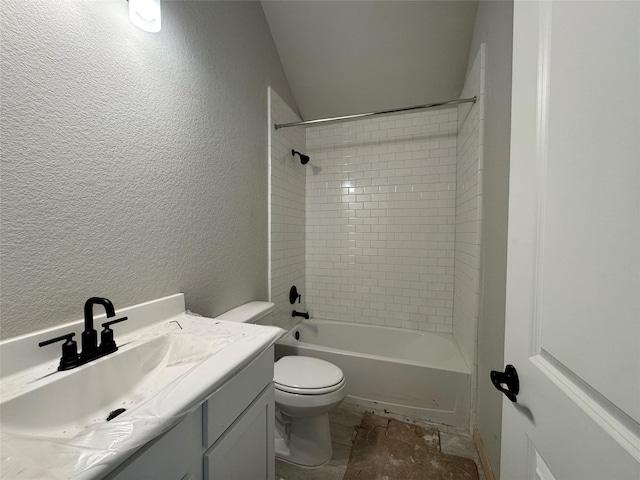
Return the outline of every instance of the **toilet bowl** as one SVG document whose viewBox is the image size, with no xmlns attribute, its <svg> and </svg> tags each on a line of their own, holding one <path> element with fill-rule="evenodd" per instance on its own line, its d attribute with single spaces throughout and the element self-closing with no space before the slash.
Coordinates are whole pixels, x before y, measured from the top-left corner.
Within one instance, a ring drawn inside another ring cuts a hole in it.
<svg viewBox="0 0 640 480">
<path fill-rule="evenodd" d="M 298 465 L 309 468 L 319 467 L 327 463 L 332 457 L 332 448 L 328 412 L 342 402 L 346 395 L 346 380 L 341 369 L 327 361 L 310 357 L 293 355 L 280 358 L 274 365 L 275 413 L 275 452 L 276 458 Z M 249 302 L 216 317 L 221 320 L 249 323 L 270 323 L 268 318 L 272 313 L 274 304 L 267 302 Z"/>
<path fill-rule="evenodd" d="M 332 458 L 332 449 L 328 413 L 345 399 L 346 381 L 343 372 L 337 366 L 320 359 L 302 356 L 286 356 L 275 362 L 274 375 L 276 413 L 276 457 L 295 464 L 311 468 L 325 465 Z"/>
</svg>

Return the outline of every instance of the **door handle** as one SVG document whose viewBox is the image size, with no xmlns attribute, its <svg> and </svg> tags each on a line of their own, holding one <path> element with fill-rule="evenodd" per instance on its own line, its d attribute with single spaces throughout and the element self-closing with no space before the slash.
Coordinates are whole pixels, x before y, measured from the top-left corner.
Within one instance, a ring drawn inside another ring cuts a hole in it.
<svg viewBox="0 0 640 480">
<path fill-rule="evenodd" d="M 506 365 L 504 372 L 492 371 L 490 373 L 490 377 L 493 384 L 497 389 L 506 395 L 509 400 L 515 403 L 517 401 L 516 397 L 519 392 L 519 380 L 516 369 L 513 365 Z M 501 385 L 506 385 L 506 389 Z"/>
</svg>

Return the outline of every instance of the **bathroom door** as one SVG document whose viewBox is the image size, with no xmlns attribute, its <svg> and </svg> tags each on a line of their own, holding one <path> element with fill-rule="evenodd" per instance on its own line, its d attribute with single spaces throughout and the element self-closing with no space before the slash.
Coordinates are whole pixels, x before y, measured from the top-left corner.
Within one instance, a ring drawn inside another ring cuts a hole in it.
<svg viewBox="0 0 640 480">
<path fill-rule="evenodd" d="M 501 480 L 556 479 L 639 480 L 640 472 L 640 1 L 531 2 L 515 1 L 514 14 L 513 85 L 507 283 L 505 363 L 514 365 L 520 381 L 516 404 L 504 397 L 501 463 Z"/>
</svg>

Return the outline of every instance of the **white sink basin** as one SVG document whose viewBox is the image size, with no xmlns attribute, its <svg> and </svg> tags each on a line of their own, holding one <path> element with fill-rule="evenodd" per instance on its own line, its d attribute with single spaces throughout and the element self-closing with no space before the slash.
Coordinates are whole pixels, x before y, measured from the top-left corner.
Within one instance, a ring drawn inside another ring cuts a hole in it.
<svg viewBox="0 0 640 480">
<path fill-rule="evenodd" d="M 60 350 L 59 346 L 39 348 L 38 342 L 72 332 L 79 336 L 85 326 L 82 319 L 63 325 L 0 342 L 0 478 L 27 479 L 40 478 L 88 480 L 102 479 L 138 450 L 186 418 L 277 340 L 283 331 L 278 328 L 221 321 L 185 313 L 184 295 L 177 294 L 119 310 L 119 314 L 130 319 L 119 325 L 115 340 L 120 347 L 118 351 L 80 367 L 62 372 L 57 372 Z M 109 421 L 105 419 L 117 409 L 127 409 Z M 94 317 L 97 324 L 102 320 Z"/>
<path fill-rule="evenodd" d="M 3 431 L 40 437 L 71 438 L 93 425 L 106 422 L 110 413 L 117 409 L 125 409 L 117 418 L 122 421 L 139 406 L 145 403 L 174 380 L 190 370 L 222 348 L 225 344 L 218 338 L 208 338 L 184 332 L 164 334 L 148 341 L 133 341 L 123 346 L 116 352 L 86 365 L 67 371 L 54 373 L 29 381 L 25 391 L 0 404 L 0 421 Z"/>
</svg>

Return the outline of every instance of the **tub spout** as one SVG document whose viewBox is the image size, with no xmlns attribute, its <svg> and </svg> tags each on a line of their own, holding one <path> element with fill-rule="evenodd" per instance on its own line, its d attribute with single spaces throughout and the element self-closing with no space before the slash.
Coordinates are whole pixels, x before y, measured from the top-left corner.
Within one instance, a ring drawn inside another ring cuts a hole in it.
<svg viewBox="0 0 640 480">
<path fill-rule="evenodd" d="M 309 319 L 309 313 L 307 312 L 298 312 L 294 310 L 292 313 L 292 317 L 302 317 L 306 319 Z"/>
</svg>

